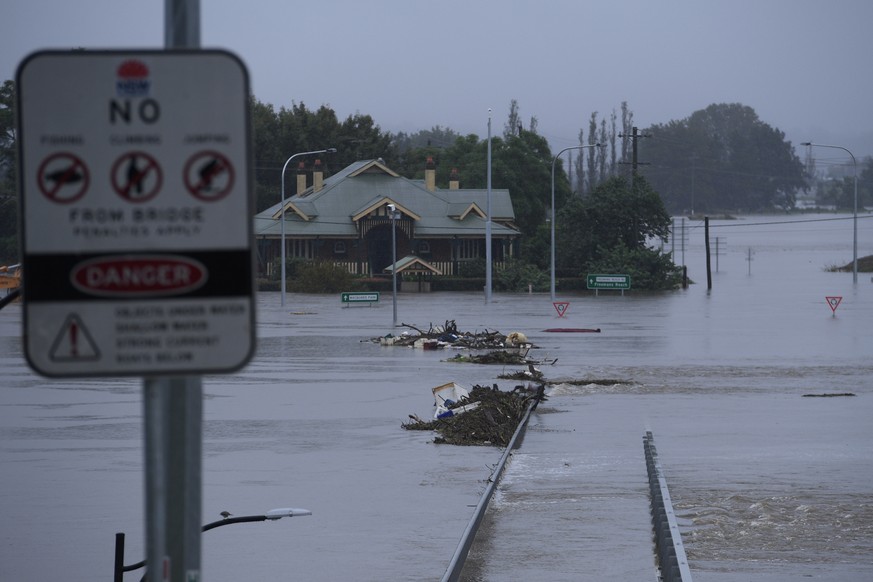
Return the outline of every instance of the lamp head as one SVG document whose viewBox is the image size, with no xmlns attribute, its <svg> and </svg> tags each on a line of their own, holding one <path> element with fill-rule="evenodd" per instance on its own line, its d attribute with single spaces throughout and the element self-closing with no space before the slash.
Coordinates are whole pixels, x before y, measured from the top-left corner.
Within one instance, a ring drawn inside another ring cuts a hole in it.
<svg viewBox="0 0 873 582">
<path fill-rule="evenodd" d="M 390 212 L 393 213 L 395 212 L 396 208 L 395 204 L 389 203 L 387 206 Z"/>
</svg>

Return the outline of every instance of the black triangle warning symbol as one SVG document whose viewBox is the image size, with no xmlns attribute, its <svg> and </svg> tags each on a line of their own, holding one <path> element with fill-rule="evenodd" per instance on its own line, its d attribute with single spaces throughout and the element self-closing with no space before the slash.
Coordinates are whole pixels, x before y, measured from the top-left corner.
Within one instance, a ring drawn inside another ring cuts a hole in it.
<svg viewBox="0 0 873 582">
<path fill-rule="evenodd" d="M 66 319 L 52 345 L 50 351 L 49 356 L 52 361 L 94 361 L 100 359 L 100 352 L 92 337 L 78 316 L 71 313 Z"/>
</svg>

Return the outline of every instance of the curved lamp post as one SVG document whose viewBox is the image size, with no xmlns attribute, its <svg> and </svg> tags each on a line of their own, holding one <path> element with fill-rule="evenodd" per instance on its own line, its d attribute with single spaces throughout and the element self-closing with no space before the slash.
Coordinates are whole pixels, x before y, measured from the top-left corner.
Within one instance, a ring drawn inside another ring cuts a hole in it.
<svg viewBox="0 0 873 582">
<path fill-rule="evenodd" d="M 858 176 L 856 158 L 850 150 L 842 146 L 819 144 L 811 142 L 804 142 L 800 144 L 806 146 L 839 149 L 848 153 L 852 159 L 854 170 L 854 197 L 853 220 L 853 283 L 857 284 L 858 273 L 857 250 L 857 241 L 858 231 L 857 227 L 858 199 Z"/>
<path fill-rule="evenodd" d="M 296 153 L 287 159 L 282 169 L 281 178 L 281 202 L 280 213 L 281 235 L 281 306 L 285 307 L 286 289 L 286 277 L 285 224 L 284 214 L 285 210 L 284 203 L 285 199 L 284 186 L 285 183 L 284 178 L 286 168 L 291 161 L 296 158 L 309 155 L 315 155 L 325 153 L 335 153 L 337 148 L 329 148 L 327 149 Z"/>
<path fill-rule="evenodd" d="M 551 300 L 554 302 L 556 298 L 555 285 L 555 275 L 556 271 L 555 264 L 555 207 L 555 165 L 560 156 L 566 151 L 601 147 L 600 142 L 595 144 L 572 146 L 565 148 L 558 152 L 553 160 L 551 170 L 551 246 L 550 281 L 550 292 Z"/>
<path fill-rule="evenodd" d="M 233 517 L 231 516 L 202 526 L 201 532 L 205 532 L 218 527 L 239 523 L 267 521 L 274 521 L 285 517 L 304 516 L 313 514 L 310 510 L 301 508 L 276 508 L 268 511 L 262 515 L 257 515 Z M 122 582 L 124 572 L 137 570 L 146 566 L 146 559 L 127 566 L 123 566 L 124 544 L 125 533 L 116 533 L 114 575 L 113 582 Z"/>
</svg>

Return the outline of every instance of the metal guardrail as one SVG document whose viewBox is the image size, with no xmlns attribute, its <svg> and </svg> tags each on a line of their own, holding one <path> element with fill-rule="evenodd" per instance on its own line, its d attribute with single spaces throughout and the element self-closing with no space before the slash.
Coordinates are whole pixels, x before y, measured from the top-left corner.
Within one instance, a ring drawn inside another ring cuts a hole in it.
<svg viewBox="0 0 873 582">
<path fill-rule="evenodd" d="M 665 582 L 691 582 L 692 578 L 667 485 L 657 454 L 652 432 L 648 431 L 643 439 L 651 499 L 652 524 L 654 532 L 656 549 L 661 575 L 661 580 Z"/>
<path fill-rule="evenodd" d="M 460 579 L 460 575 L 476 534 L 485 514 L 488 504 L 496 489 L 512 450 L 517 447 L 517 443 L 521 437 L 528 422 L 531 413 L 537 406 L 539 399 L 534 399 L 529 405 L 504 451 L 502 456 L 491 476 L 487 486 L 477 505 L 473 515 L 465 530 L 448 567 L 440 582 L 456 582 Z"/>
</svg>

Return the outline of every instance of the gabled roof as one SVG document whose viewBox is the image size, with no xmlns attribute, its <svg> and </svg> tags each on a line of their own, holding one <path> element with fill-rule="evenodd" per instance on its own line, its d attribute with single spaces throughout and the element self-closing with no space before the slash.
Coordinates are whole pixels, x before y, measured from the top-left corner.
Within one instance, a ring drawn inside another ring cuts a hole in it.
<svg viewBox="0 0 873 582">
<path fill-rule="evenodd" d="M 414 223 L 415 235 L 423 237 L 437 237 L 454 236 L 479 238 L 485 235 L 487 191 L 482 189 L 444 189 L 428 190 L 423 181 L 404 178 L 389 168 L 380 160 L 357 161 L 322 181 L 323 185 L 318 191 L 311 187 L 286 199 L 283 207 L 281 201 L 255 216 L 255 236 L 279 236 L 281 229 L 280 217 L 284 212 L 286 236 L 354 238 L 357 234 L 356 222 L 390 203 Z M 492 235 L 498 237 L 515 237 L 520 233 L 511 226 L 515 218 L 509 191 L 505 189 L 491 189 Z"/>
<path fill-rule="evenodd" d="M 383 272 L 390 273 L 396 268 L 397 273 L 410 272 L 426 272 L 438 275 L 443 275 L 442 271 L 426 261 L 415 255 L 409 255 L 386 267 Z"/>
</svg>

